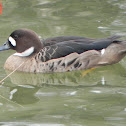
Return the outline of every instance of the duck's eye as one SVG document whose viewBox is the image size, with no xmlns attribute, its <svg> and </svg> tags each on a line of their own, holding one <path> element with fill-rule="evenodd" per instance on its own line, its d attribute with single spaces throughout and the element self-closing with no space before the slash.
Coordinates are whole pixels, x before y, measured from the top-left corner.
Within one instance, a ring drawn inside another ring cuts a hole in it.
<svg viewBox="0 0 126 126">
<path fill-rule="evenodd" d="M 9 40 L 9 42 L 13 45 L 11 46 L 16 46 L 16 41 L 10 36 L 8 40 Z"/>
<path fill-rule="evenodd" d="M 15 40 L 18 39 L 18 35 L 14 35 L 14 38 Z"/>
</svg>

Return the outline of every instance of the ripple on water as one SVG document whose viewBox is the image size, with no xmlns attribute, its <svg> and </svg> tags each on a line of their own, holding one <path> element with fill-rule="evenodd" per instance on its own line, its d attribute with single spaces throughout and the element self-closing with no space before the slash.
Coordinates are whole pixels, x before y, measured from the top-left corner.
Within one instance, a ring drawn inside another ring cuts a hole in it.
<svg viewBox="0 0 126 126">
<path fill-rule="evenodd" d="M 0 122 L 0 125 L 5 126 L 66 126 L 63 124 L 50 124 L 46 123 L 48 124 L 44 123 L 46 124 L 42 123 L 36 123 L 22 122 Z"/>
</svg>

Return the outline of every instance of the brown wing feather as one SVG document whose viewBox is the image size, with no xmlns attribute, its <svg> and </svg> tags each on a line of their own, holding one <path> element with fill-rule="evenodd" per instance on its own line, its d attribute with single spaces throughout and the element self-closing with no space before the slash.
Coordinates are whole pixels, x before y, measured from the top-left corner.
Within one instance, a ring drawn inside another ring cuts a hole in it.
<svg viewBox="0 0 126 126">
<path fill-rule="evenodd" d="M 66 36 L 62 37 L 64 36 L 60 37 L 58 37 L 47 39 L 44 41 L 43 42 L 45 46 L 41 51 L 41 60 L 44 62 L 49 60 L 52 59 L 63 57 L 75 52 L 79 54 L 89 50 L 100 50 L 104 48 L 107 48 L 111 43 L 116 42 L 122 42 L 118 40 L 115 40 L 120 37 L 118 36 L 113 36 L 108 38 L 100 39 L 92 39 L 81 37 Z"/>
</svg>

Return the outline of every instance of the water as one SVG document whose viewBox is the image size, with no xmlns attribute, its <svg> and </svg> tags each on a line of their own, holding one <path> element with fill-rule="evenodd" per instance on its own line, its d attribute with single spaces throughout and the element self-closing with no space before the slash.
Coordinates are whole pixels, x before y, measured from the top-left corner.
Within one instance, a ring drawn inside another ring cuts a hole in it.
<svg viewBox="0 0 126 126">
<path fill-rule="evenodd" d="M 3 126 L 102 126 L 125 126 L 126 122 L 126 62 L 125 57 L 121 62 L 115 65 L 99 68 L 92 71 L 86 75 L 84 75 L 84 71 L 78 71 L 66 73 L 46 74 L 33 74 L 16 72 L 6 79 L 0 87 L 0 125 Z M 42 39 L 55 36 L 72 35 L 84 36 L 94 38 L 102 38 L 116 34 L 119 35 L 124 35 L 123 39 L 125 39 L 126 29 L 125 31 L 126 22 L 126 0 L 89 0 L 26 0 L 6 0 L 2 1 L 3 7 L 3 12 L 0 16 L 0 42 L 1 46 L 5 42 L 12 31 L 19 28 L 28 28 L 34 30 Z M 0 81 L 9 73 L 2 68 L 8 56 L 14 53 L 14 51 L 7 51 L 3 52 L 0 52 Z"/>
</svg>

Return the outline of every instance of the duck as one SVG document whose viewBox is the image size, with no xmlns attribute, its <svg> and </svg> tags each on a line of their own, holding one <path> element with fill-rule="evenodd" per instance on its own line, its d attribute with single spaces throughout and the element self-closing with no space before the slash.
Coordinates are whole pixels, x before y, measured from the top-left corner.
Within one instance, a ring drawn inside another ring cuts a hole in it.
<svg viewBox="0 0 126 126">
<path fill-rule="evenodd" d="M 119 40 L 120 36 L 115 35 L 107 38 L 94 39 L 85 37 L 75 36 L 63 36 L 53 37 L 42 40 L 41 41 L 39 37 L 38 36 L 34 31 L 29 29 L 22 28 L 16 30 L 12 32 L 8 38 L 7 42 L 6 42 L 0 47 L 0 51 L 8 50 L 11 49 L 16 51 L 15 53 L 8 57 L 4 65 L 4 68 L 8 70 L 13 71 L 16 69 L 21 72 L 36 73 L 45 73 L 66 72 L 78 70 L 86 70 L 88 69 L 100 67 L 117 63 L 126 55 L 126 41 L 124 40 Z"/>
</svg>

